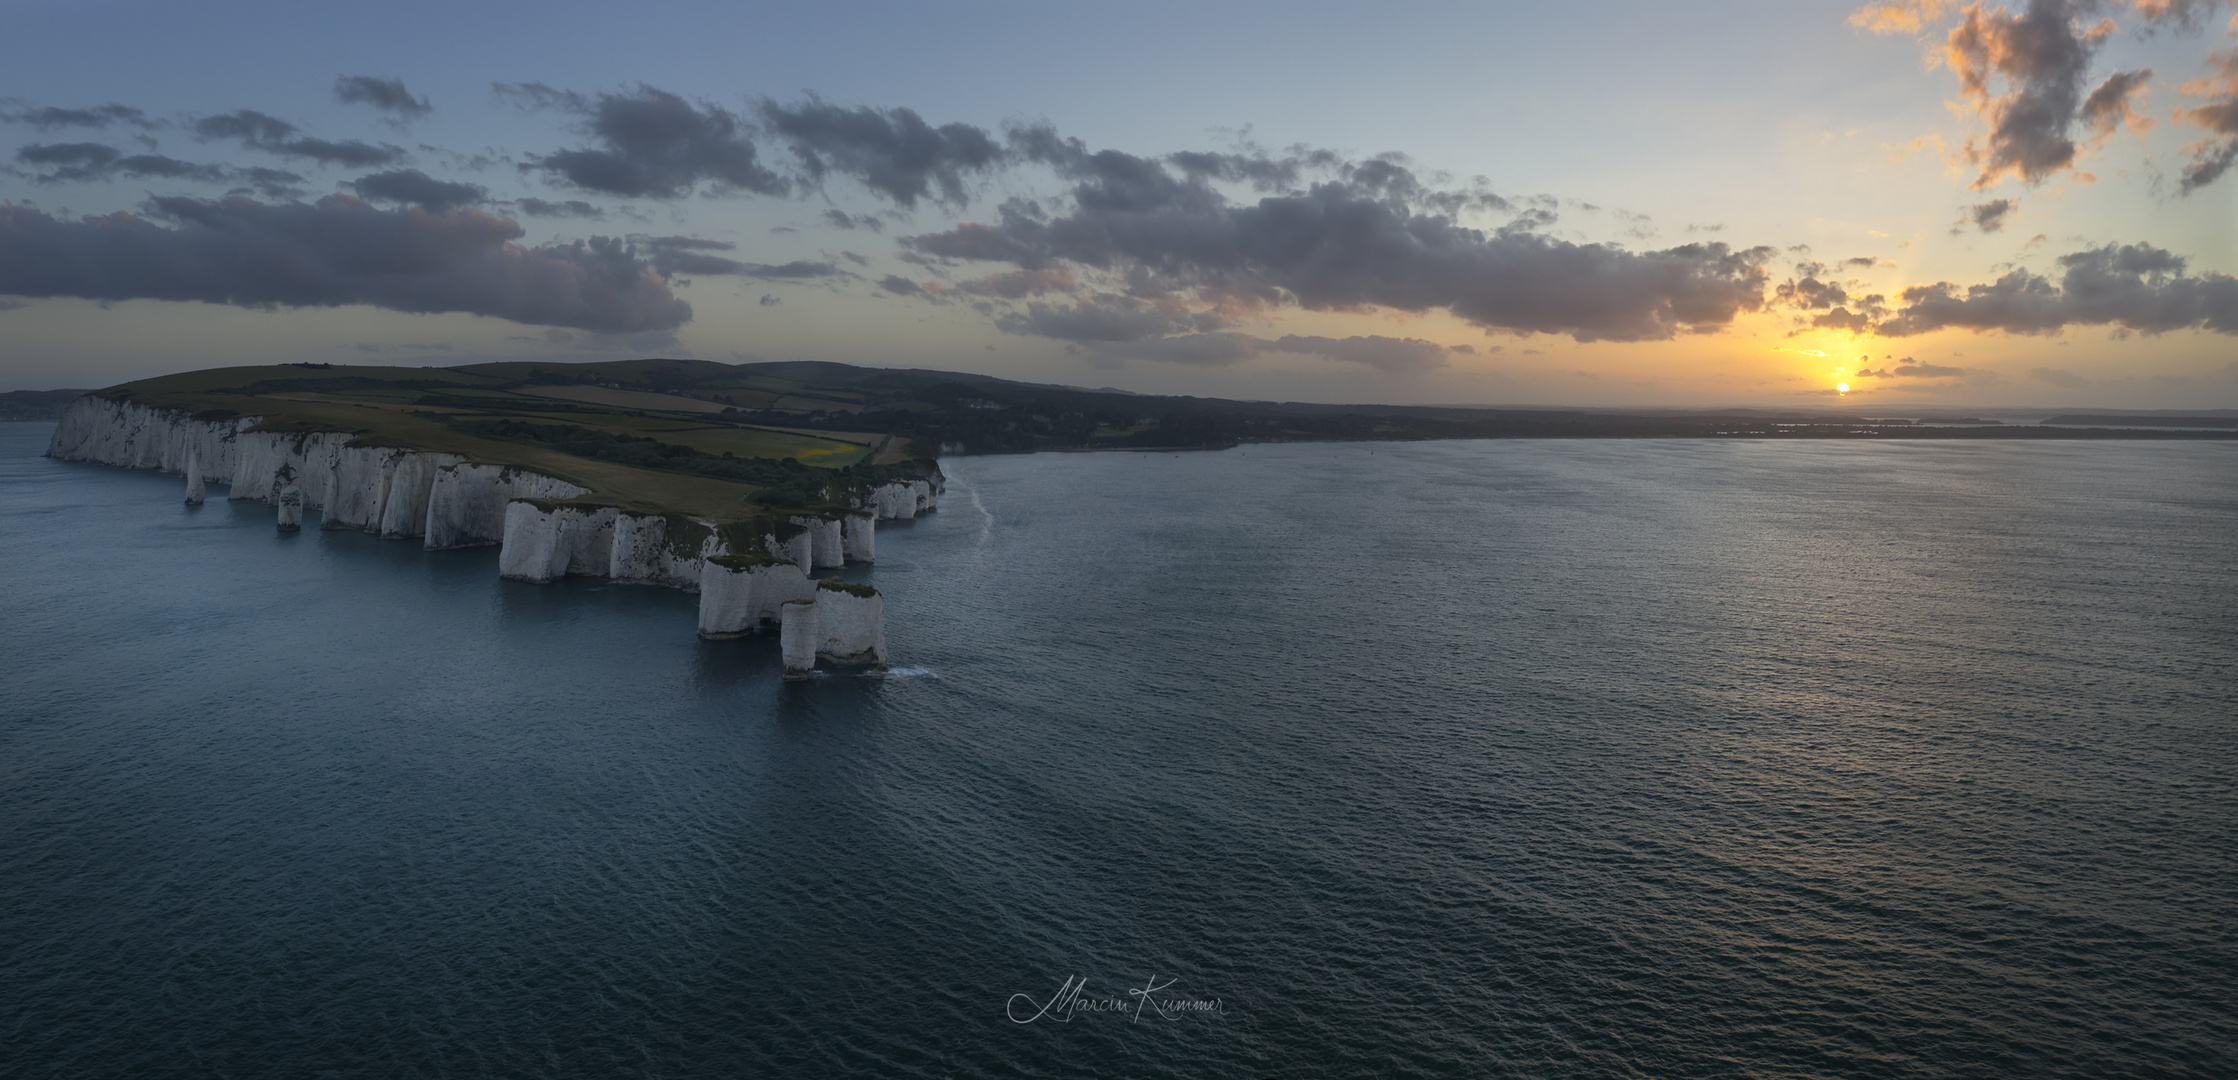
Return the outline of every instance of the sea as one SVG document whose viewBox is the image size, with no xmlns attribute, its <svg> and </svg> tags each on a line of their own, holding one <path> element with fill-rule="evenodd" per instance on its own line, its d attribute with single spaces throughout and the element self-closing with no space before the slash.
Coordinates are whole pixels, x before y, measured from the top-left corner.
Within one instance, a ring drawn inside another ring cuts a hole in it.
<svg viewBox="0 0 2238 1080">
<path fill-rule="evenodd" d="M 691 595 L 580 578 L 542 587 L 498 580 L 494 549 L 435 552 L 346 530 L 278 534 L 270 507 L 223 500 L 184 508 L 179 477 L 44 459 L 47 424 L 0 425 L 0 1074 L 9 1077 L 1502 1077 L 2238 1077 L 2238 444 L 2225 442 L 1509 441 L 1255 445 L 1219 452 L 952 457 L 939 512 L 879 529 L 877 563 L 848 573 L 883 590 L 892 667 L 786 683 L 774 637 L 700 641 Z"/>
</svg>

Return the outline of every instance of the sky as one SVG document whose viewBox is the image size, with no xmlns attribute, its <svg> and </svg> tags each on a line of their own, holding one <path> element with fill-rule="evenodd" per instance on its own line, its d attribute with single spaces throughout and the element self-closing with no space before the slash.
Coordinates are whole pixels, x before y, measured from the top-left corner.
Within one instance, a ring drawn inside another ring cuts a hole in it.
<svg viewBox="0 0 2238 1080">
<path fill-rule="evenodd" d="M 0 376 L 0 390 L 89 387 L 222 364 L 302 362 L 446 365 L 496 359 L 813 360 L 968 371 L 1053 384 L 1266 400 L 1627 406 L 1805 406 L 1889 412 L 1975 407 L 2238 408 L 2238 10 L 2224 0 L 1708 1 L 1680 4 L 897 2 L 588 5 L 0 0 Z"/>
</svg>

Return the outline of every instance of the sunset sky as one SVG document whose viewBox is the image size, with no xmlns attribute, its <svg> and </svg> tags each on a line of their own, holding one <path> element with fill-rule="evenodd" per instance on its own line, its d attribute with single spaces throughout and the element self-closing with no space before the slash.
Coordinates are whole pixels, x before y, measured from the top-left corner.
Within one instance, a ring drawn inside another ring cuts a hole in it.
<svg viewBox="0 0 2238 1080">
<path fill-rule="evenodd" d="M 303 361 L 414 364 L 680 356 L 942 368 L 1071 385 L 1262 399 L 1480 404 L 2238 407 L 2238 17 L 2220 0 L 1843 4 L 1764 0 L 1580 5 L 1199 3 L 379 4 L 7 0 L 0 44 L 0 390 L 90 386 L 217 364 Z"/>
</svg>

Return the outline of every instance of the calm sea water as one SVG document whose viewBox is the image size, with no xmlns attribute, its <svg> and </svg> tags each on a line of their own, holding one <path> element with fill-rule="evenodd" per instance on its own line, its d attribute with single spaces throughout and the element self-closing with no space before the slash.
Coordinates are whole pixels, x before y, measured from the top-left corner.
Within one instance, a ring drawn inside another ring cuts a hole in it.
<svg viewBox="0 0 2238 1080">
<path fill-rule="evenodd" d="M 0 1072 L 10 1076 L 1903 1077 L 2238 1076 L 2238 445 L 1595 441 L 1278 446 L 1210 454 L 958 458 L 943 511 L 878 538 L 895 674 L 784 685 L 773 640 L 698 641 L 690 596 L 576 579 L 548 588 L 497 581 L 492 551 L 430 552 L 349 532 L 276 536 L 267 507 L 180 507 L 177 478 L 42 460 L 45 426 L 0 427 Z"/>
</svg>

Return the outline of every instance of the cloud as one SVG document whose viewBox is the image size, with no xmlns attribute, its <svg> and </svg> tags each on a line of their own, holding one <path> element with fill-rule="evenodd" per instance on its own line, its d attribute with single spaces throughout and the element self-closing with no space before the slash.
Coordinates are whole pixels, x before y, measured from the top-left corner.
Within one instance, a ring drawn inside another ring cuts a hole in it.
<svg viewBox="0 0 2238 1080">
<path fill-rule="evenodd" d="M 643 238 L 654 266 L 662 272 L 702 275 L 735 275 L 771 279 L 801 280 L 844 273 L 830 263 L 801 260 L 780 264 L 749 263 L 707 254 L 714 251 L 731 251 L 737 249 L 734 243 L 678 236 Z"/>
<path fill-rule="evenodd" d="M 1447 347 L 1421 339 L 1378 336 L 1335 337 L 1290 335 L 1269 339 L 1233 332 L 1215 331 L 1115 342 L 1095 342 L 1088 345 L 1090 363 L 1111 367 L 1133 359 L 1197 367 L 1228 366 L 1268 354 L 1307 355 L 1338 362 L 1362 365 L 1397 376 L 1415 375 L 1447 366 Z"/>
<path fill-rule="evenodd" d="M 1828 267 L 1814 260 L 1797 264 L 1794 269 L 1795 276 L 1774 289 L 1774 296 L 1778 300 L 1804 310 L 1823 310 L 1848 303 L 1851 299 L 1842 283 L 1828 279 Z"/>
<path fill-rule="evenodd" d="M 772 264 L 749 263 L 707 254 L 713 251 L 733 251 L 737 245 L 728 242 L 673 236 L 644 238 L 653 265 L 664 274 L 733 275 L 772 279 L 797 280 L 836 275 L 842 272 L 829 263 L 806 261 Z"/>
<path fill-rule="evenodd" d="M 997 318 L 996 327 L 1006 333 L 1045 337 L 1074 342 L 1132 342 L 1178 334 L 1196 333 L 1221 329 L 1227 324 L 1216 315 L 1198 315 L 1189 305 L 1174 298 L 1161 298 L 1162 302 L 1116 294 L 1102 294 L 1083 297 L 1071 305 L 1029 300 L 1024 311 L 1005 314 Z"/>
<path fill-rule="evenodd" d="M 687 196 L 704 184 L 714 193 L 747 192 L 774 196 L 789 191 L 789 182 L 764 165 L 743 119 L 711 102 L 695 105 L 674 94 L 641 85 L 633 94 L 600 94 L 592 99 L 539 84 L 495 85 L 500 94 L 520 101 L 525 107 L 566 111 L 585 117 L 585 130 L 598 144 L 593 148 L 565 150 L 529 159 L 523 170 L 539 170 L 580 188 L 618 196 L 675 199 Z"/>
<path fill-rule="evenodd" d="M 2187 274 L 2184 258 L 2143 243 L 2089 249 L 2060 257 L 2063 273 L 2058 282 L 2019 268 L 1990 283 L 1961 288 L 1949 282 L 1907 288 L 1902 295 L 1903 307 L 1872 325 L 1871 332 L 1886 337 L 1899 337 L 1952 328 L 2031 335 L 2054 334 L 2069 325 L 2113 325 L 2150 335 L 2195 327 L 2223 334 L 2238 334 L 2238 279 L 2221 273 Z"/>
<path fill-rule="evenodd" d="M 1861 366 L 1854 374 L 1854 378 L 1954 378 L 1991 374 L 1977 369 L 1939 365 L 1917 361 L 1908 356 L 1900 360 L 1890 357 L 1892 366 L 1879 370 Z"/>
<path fill-rule="evenodd" d="M 1975 374 L 1975 369 L 1937 365 L 1921 362 L 1911 362 L 1895 368 L 1889 374 L 1895 377 L 1936 378 L 1960 377 Z"/>
<path fill-rule="evenodd" d="M 2222 0 L 2135 0 L 2134 5 L 2138 13 L 2148 21 L 2148 25 L 2171 24 L 2184 31 L 2196 31 L 2203 27 L 2208 18 L 2221 4 Z"/>
<path fill-rule="evenodd" d="M 371 76 L 339 76 L 333 89 L 337 99 L 344 103 L 365 104 L 379 111 L 390 113 L 398 122 L 407 122 L 427 116 L 433 112 L 433 106 L 426 97 L 410 94 L 401 79 L 383 79 Z"/>
<path fill-rule="evenodd" d="M 1948 39 L 1946 58 L 1979 116 L 1989 126 L 1985 141 L 1968 140 L 1966 153 L 1983 170 L 1972 185 L 1979 190 L 2010 174 L 2033 185 L 2072 165 L 2078 149 L 2069 135 L 2080 113 L 2087 69 L 2111 27 L 2104 23 L 2085 28 L 2082 8 L 2072 0 L 2030 0 L 2021 14 L 1972 6 Z M 2005 93 L 1994 93 L 1989 86 L 1994 78 L 2006 82 Z"/>
<path fill-rule="evenodd" d="M 605 211 L 585 201 L 573 200 L 554 202 L 532 197 L 519 199 L 515 204 L 520 213 L 538 217 L 605 219 Z"/>
<path fill-rule="evenodd" d="M 304 135 L 293 125 L 258 111 L 243 109 L 231 113 L 200 118 L 192 122 L 189 129 L 199 138 L 206 140 L 235 140 L 245 147 L 281 156 L 304 158 L 326 165 L 372 167 L 391 164 L 406 156 L 400 147 L 370 144 L 357 140 L 330 141 Z"/>
<path fill-rule="evenodd" d="M 1877 33 L 1920 33 L 1930 24 L 1940 19 L 1944 11 L 1953 5 L 1952 0 L 1891 0 L 1887 2 L 1870 3 L 1852 13 L 1849 22 Z"/>
<path fill-rule="evenodd" d="M 825 220 L 836 227 L 846 230 L 862 229 L 874 232 L 883 232 L 884 223 L 876 217 L 869 215 L 852 215 L 837 209 L 827 209 L 822 216 Z"/>
<path fill-rule="evenodd" d="M 362 197 L 370 200 L 414 204 L 431 211 L 440 212 L 453 206 L 477 204 L 486 200 L 488 193 L 482 186 L 467 183 L 439 181 L 416 169 L 405 169 L 367 175 L 351 183 L 351 187 Z"/>
<path fill-rule="evenodd" d="M 127 155 L 111 147 L 93 143 L 31 144 L 19 149 L 15 160 L 42 170 L 33 174 L 34 182 L 48 184 L 112 180 L 119 177 L 168 179 L 212 183 L 235 183 L 273 198 L 293 195 L 304 177 L 285 171 L 258 167 L 242 169 L 219 165 L 190 162 L 155 154 Z"/>
<path fill-rule="evenodd" d="M 19 149 L 14 157 L 17 161 L 41 170 L 32 177 L 38 183 L 49 184 L 105 180 L 120 175 L 140 177 L 150 176 L 223 182 L 229 174 L 223 166 L 197 164 L 151 155 L 126 155 L 114 148 L 97 143 L 61 143 L 57 144 L 29 144 Z"/>
<path fill-rule="evenodd" d="M 1339 339 L 1320 336 L 1284 335 L 1269 347 L 1282 352 L 1312 354 L 1340 361 L 1360 364 L 1395 374 L 1415 374 L 1447 366 L 1446 347 L 1433 342 L 1412 338 L 1394 338 L 1380 335 L 1356 336 Z"/>
<path fill-rule="evenodd" d="M 904 296 L 924 295 L 927 291 L 915 282 L 897 275 L 888 275 L 880 280 L 879 287 L 888 292 Z"/>
<path fill-rule="evenodd" d="M 2228 49 L 2212 54 L 2214 74 L 2185 84 L 2179 89 L 2188 97 L 2206 99 L 2202 104 L 2177 110 L 2178 119 L 2205 129 L 2206 137 L 2186 149 L 2193 157 L 2182 171 L 2181 192 L 2187 195 L 2221 177 L 2238 159 L 2238 49 Z"/>
<path fill-rule="evenodd" d="M 214 200 L 171 197 L 153 199 L 145 216 L 123 213 L 64 222 L 29 208 L 0 205 L 0 293 L 33 297 L 72 296 L 100 300 L 149 299 L 191 301 L 256 308 L 366 305 L 413 313 L 466 312 L 526 323 L 606 332 L 669 331 L 692 317 L 689 305 L 673 296 L 659 274 L 622 241 L 595 237 L 587 243 L 523 247 L 518 224 L 475 209 L 378 209 L 354 197 L 336 194 L 312 203 L 264 203 L 237 197 Z"/>
<path fill-rule="evenodd" d="M 848 176 L 906 209 L 926 198 L 957 208 L 969 202 L 968 179 L 999 167 L 1007 159 L 1003 148 L 985 129 L 955 122 L 935 128 L 910 109 L 840 108 L 812 96 L 807 101 L 789 106 L 765 99 L 759 109 L 763 121 L 793 152 L 810 183 L 820 185 L 832 172 Z"/>
<path fill-rule="evenodd" d="M 1613 245 L 1572 243 L 1536 232 L 1554 219 L 1544 208 L 1527 209 L 1491 233 L 1461 224 L 1457 213 L 1507 205 L 1487 192 L 1439 190 L 1423 184 L 1408 169 L 1386 158 L 1346 164 L 1336 178 L 1246 202 L 1232 201 L 1199 172 L 1176 175 L 1158 160 L 1086 148 L 1040 128 L 1012 131 L 1012 145 L 1073 181 L 1067 213 L 1053 214 L 1038 202 L 1013 199 L 1000 207 L 998 224 L 972 223 L 904 240 L 912 252 L 939 259 L 1009 263 L 1023 270 L 1074 267 L 1128 276 L 1130 295 L 1185 295 L 1208 305 L 1292 303 L 1316 311 L 1444 309 L 1484 329 L 1567 334 L 1580 341 L 1664 339 L 1687 331 L 1713 329 L 1762 306 L 1769 249 L 1736 250 L 1715 242 L 1637 253 Z M 1142 313 L 1048 309 L 1014 319 L 1012 327 L 1148 326 Z"/>
<path fill-rule="evenodd" d="M 1969 223 L 1983 233 L 1996 233 L 2004 227 L 2008 218 L 2018 209 L 2019 201 L 2011 198 L 1998 198 L 1966 208 L 1958 224 L 1952 231 L 1957 234 Z"/>
<path fill-rule="evenodd" d="M 780 305 L 782 302 L 780 298 L 773 294 L 765 294 L 758 300 L 759 306 L 767 307 Z"/>
<path fill-rule="evenodd" d="M 2094 136 L 2104 138 L 2124 126 L 2140 132 L 2148 130 L 2153 126 L 2153 121 L 2136 110 L 2135 102 L 2147 93 L 2147 84 L 2153 73 L 2150 68 L 2127 72 L 2118 72 L 2104 80 L 2085 100 L 2082 107 L 2081 119 Z"/>
<path fill-rule="evenodd" d="M 1071 272 L 1062 268 L 1011 271 L 965 282 L 958 286 L 961 291 L 981 295 L 1014 300 L 1054 292 L 1069 293 L 1078 287 L 1079 282 Z"/>
<path fill-rule="evenodd" d="M 0 112 L 0 120 L 27 125 L 45 131 L 69 127 L 105 128 L 114 123 L 121 123 L 150 130 L 160 125 L 147 119 L 145 113 L 137 108 L 114 103 L 87 109 L 73 109 L 45 107 L 14 112 Z"/>
<path fill-rule="evenodd" d="M 1961 91 L 1984 130 L 1966 142 L 1964 154 L 1981 170 L 1971 186 L 1983 190 L 2010 176 L 2033 186 L 2074 165 L 2081 150 L 2073 137 L 2079 125 L 2095 140 L 2103 140 L 2125 125 L 2143 131 L 2151 122 L 2134 108 L 2153 72 L 2140 70 L 2113 73 L 2085 95 L 2090 66 L 2116 27 L 2109 17 L 2088 21 L 2111 7 L 2133 7 L 2146 31 L 2165 26 L 2193 32 L 2219 0 L 2138 0 L 2132 5 L 2096 0 L 2028 0 L 2017 10 L 1976 3 L 1966 6 L 1945 38 L 1939 58 L 1958 76 Z M 1943 0 L 1895 0 L 1868 4 L 1851 14 L 1851 23 L 1878 33 L 1927 34 L 1956 4 Z"/>
</svg>

